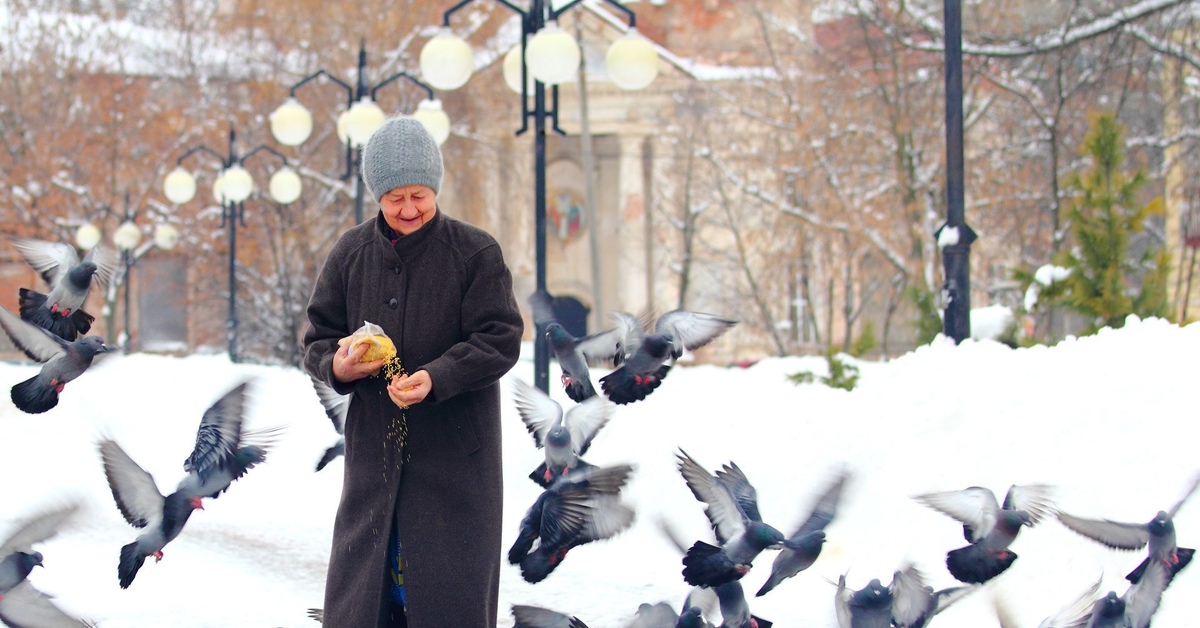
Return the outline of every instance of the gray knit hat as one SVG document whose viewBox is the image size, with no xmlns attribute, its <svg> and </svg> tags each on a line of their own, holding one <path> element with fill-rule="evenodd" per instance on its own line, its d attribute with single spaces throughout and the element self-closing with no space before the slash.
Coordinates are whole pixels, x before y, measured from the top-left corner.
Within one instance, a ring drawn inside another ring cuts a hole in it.
<svg viewBox="0 0 1200 628">
<path fill-rule="evenodd" d="M 417 184 L 426 186 L 438 193 L 443 175 L 443 164 L 440 149 L 430 132 L 417 119 L 407 116 L 399 116 L 388 120 L 371 135 L 362 152 L 361 175 L 370 195 L 376 200 L 394 188 Z"/>
</svg>

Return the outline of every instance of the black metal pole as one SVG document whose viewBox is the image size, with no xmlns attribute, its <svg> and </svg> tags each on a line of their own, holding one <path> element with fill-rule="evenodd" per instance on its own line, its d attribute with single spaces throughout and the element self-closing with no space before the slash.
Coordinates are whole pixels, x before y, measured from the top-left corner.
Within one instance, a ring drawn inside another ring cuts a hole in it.
<svg viewBox="0 0 1200 628">
<path fill-rule="evenodd" d="M 541 81 L 535 81 L 534 100 L 535 211 L 536 291 L 539 297 L 548 297 L 546 283 L 546 116 L 545 86 Z M 534 343 L 534 385 L 544 392 L 549 392 L 549 349 L 544 321 L 535 324 Z M 544 12 L 542 0 L 534 0 L 531 5 L 528 20 L 527 34 L 531 35 L 539 31 L 544 25 Z"/>
<path fill-rule="evenodd" d="M 238 321 L 236 311 L 236 296 L 237 292 L 236 273 L 236 259 L 237 203 L 230 202 L 225 204 L 225 209 L 228 213 L 226 219 L 229 235 L 229 266 L 228 270 L 229 292 L 227 324 L 228 351 L 231 362 L 238 363 L 237 343 L 238 335 Z"/>
<path fill-rule="evenodd" d="M 970 283 L 969 260 L 970 245 L 977 236 L 964 221 L 964 147 L 961 12 L 961 0 L 944 0 L 945 36 L 945 107 L 947 172 L 946 179 L 947 201 L 947 221 L 938 231 L 937 235 L 943 258 L 946 305 L 944 315 L 944 334 L 958 343 L 970 336 Z M 953 234 L 943 232 L 953 228 Z"/>
<path fill-rule="evenodd" d="M 361 175 L 362 155 L 362 146 L 354 148 L 354 165 L 353 170 L 356 181 L 355 208 L 355 224 L 362 224 L 364 217 L 363 197 L 364 191 L 364 183 Z M 356 93 L 355 100 L 360 100 L 369 93 L 370 89 L 368 85 L 367 72 L 367 57 L 364 38 L 360 42 L 360 47 L 358 63 Z"/>
<path fill-rule="evenodd" d="M 132 255 L 131 251 L 123 249 L 124 275 L 123 281 L 124 285 L 124 301 L 123 305 L 124 309 L 125 347 L 126 353 L 132 352 L 133 348 L 132 332 L 130 322 L 130 284 L 131 268 L 133 264 Z"/>
</svg>

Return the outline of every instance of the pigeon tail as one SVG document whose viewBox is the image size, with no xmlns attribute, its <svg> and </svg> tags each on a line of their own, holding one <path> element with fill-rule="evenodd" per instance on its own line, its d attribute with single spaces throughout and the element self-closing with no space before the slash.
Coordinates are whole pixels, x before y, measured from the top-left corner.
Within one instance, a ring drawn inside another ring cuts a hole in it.
<svg viewBox="0 0 1200 628">
<path fill-rule="evenodd" d="M 739 579 L 745 574 L 745 570 L 731 560 L 722 548 L 698 540 L 687 551 L 682 561 L 684 566 L 682 574 L 687 583 L 694 586 L 713 587 L 728 583 Z"/>
<path fill-rule="evenodd" d="M 566 473 L 555 474 L 552 472 L 550 478 L 546 480 L 547 466 L 543 461 L 529 474 L 529 478 L 543 488 L 548 488 L 564 477 L 569 477 L 586 474 L 589 470 L 600 468 L 577 458 L 576 467 L 570 470 Z"/>
<path fill-rule="evenodd" d="M 587 399 L 596 396 L 597 394 L 589 379 L 584 378 L 578 379 L 572 378 L 569 383 L 565 385 L 565 391 L 568 397 L 573 401 L 577 403 L 581 403 Z"/>
<path fill-rule="evenodd" d="M 773 626 L 773 622 L 760 618 L 756 616 L 752 615 L 751 617 L 752 625 L 756 628 L 770 628 Z"/>
<path fill-rule="evenodd" d="M 55 387 L 43 385 L 37 382 L 38 376 L 36 375 L 11 387 L 11 398 L 15 406 L 24 412 L 31 414 L 43 413 L 55 407 L 59 399 L 58 392 Z"/>
<path fill-rule="evenodd" d="M 947 567 L 952 576 L 962 582 L 970 584 L 983 583 L 997 576 L 1009 568 L 1018 555 L 1010 550 L 1005 550 L 998 552 L 986 549 L 978 544 L 974 544 L 948 552 L 946 561 Z"/>
<path fill-rule="evenodd" d="M 341 440 L 336 444 L 327 449 L 321 459 L 317 464 L 316 471 L 320 471 L 331 462 L 338 457 L 344 455 L 345 444 L 344 440 Z"/>
<path fill-rule="evenodd" d="M 135 541 L 126 545 L 121 548 L 119 566 L 118 570 L 121 589 L 127 589 L 135 578 L 136 574 L 143 564 L 145 560 L 146 556 L 139 553 L 137 547 L 138 543 Z"/>
<path fill-rule="evenodd" d="M 74 310 L 66 317 L 51 312 L 46 305 L 47 295 L 29 289 L 21 288 L 19 292 L 19 312 L 22 319 L 34 325 L 45 329 L 59 337 L 68 341 L 73 342 L 90 330 L 94 317 L 81 309 Z"/>
<path fill-rule="evenodd" d="M 654 390 L 660 386 L 662 380 L 671 369 L 671 365 L 662 365 L 653 375 L 639 376 L 632 373 L 624 366 L 616 369 L 600 379 L 602 389 L 612 402 L 619 405 L 623 405 L 644 399 Z"/>
<path fill-rule="evenodd" d="M 761 597 L 770 591 L 787 578 L 774 571 L 772 571 L 767 580 L 755 594 L 756 597 Z"/>
<path fill-rule="evenodd" d="M 1170 584 L 1176 574 L 1189 564 L 1193 556 L 1195 550 L 1190 548 L 1176 547 L 1176 562 L 1169 565 L 1170 571 L 1168 575 L 1167 584 Z M 1143 576 L 1151 558 L 1147 557 L 1132 571 L 1125 577 L 1131 584 L 1138 584 L 1141 580 Z"/>
</svg>

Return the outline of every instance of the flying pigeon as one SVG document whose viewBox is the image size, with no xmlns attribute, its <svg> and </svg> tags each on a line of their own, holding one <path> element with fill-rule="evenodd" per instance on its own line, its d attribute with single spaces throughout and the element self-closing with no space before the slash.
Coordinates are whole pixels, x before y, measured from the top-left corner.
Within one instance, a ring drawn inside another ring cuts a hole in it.
<svg viewBox="0 0 1200 628">
<path fill-rule="evenodd" d="M 752 615 L 740 581 L 732 581 L 712 587 L 694 587 L 689 593 L 685 602 L 685 614 L 689 613 L 703 621 L 701 609 L 710 609 L 714 606 L 719 606 L 722 622 L 717 628 L 770 628 L 774 623 Z M 694 624 L 700 626 L 711 625 L 706 623 Z"/>
<path fill-rule="evenodd" d="M 974 586 L 964 586 L 935 591 L 925 583 L 923 576 L 914 566 L 908 565 L 893 574 L 892 582 L 885 588 L 878 579 L 871 580 L 866 587 L 855 592 L 846 587 L 845 575 L 839 576 L 835 598 L 835 609 L 840 628 L 924 628 L 934 616 L 978 587 Z"/>
<path fill-rule="evenodd" d="M 775 557 L 770 575 L 767 580 L 755 595 L 762 596 L 786 579 L 810 567 L 819 556 L 825 540 L 824 528 L 834 519 L 844 485 L 848 477 L 844 472 L 839 474 L 821 496 L 804 522 L 783 544 L 783 548 Z"/>
<path fill-rule="evenodd" d="M 205 411 L 198 429 L 194 449 L 184 464 L 184 470 L 188 473 L 175 489 L 191 496 L 216 498 L 251 468 L 265 460 L 271 437 L 278 433 L 277 427 L 247 433 L 242 426 L 245 413 L 245 394 L 248 383 L 241 383 L 224 395 Z"/>
<path fill-rule="evenodd" d="M 1187 566 L 1194 553 L 1195 549 L 1177 547 L 1174 516 L 1200 484 L 1200 474 L 1197 474 L 1183 496 L 1167 511 L 1159 511 L 1152 520 L 1145 524 L 1116 522 L 1108 520 L 1085 519 L 1059 512 L 1058 519 L 1068 528 L 1084 536 L 1112 548 L 1126 550 L 1137 550 L 1149 545 L 1148 557 L 1125 577 L 1132 583 L 1138 583 L 1150 560 L 1158 560 L 1169 566 L 1168 584 L 1180 570 Z"/>
<path fill-rule="evenodd" d="M 514 628 L 588 628 L 586 624 L 576 617 L 539 607 L 513 604 L 511 610 L 514 620 Z"/>
<path fill-rule="evenodd" d="M 605 331 L 579 338 L 574 336 L 556 320 L 547 293 L 539 292 L 530 297 L 535 322 L 546 325 L 545 334 L 560 366 L 562 383 L 569 398 L 578 403 L 597 395 L 590 378 L 589 364 L 608 363 L 615 367 L 623 362 L 627 354 L 626 347 L 639 341 L 645 334 L 648 316 L 641 319 L 625 313 L 613 313 L 614 327 Z"/>
<path fill-rule="evenodd" d="M 598 432 L 611 418 L 614 406 L 603 397 L 595 396 L 575 405 L 564 415 L 562 406 L 538 389 L 517 378 L 514 382 L 514 394 L 518 412 L 538 448 L 544 448 L 545 454 L 544 461 L 528 476 L 544 488 L 559 478 L 577 469 L 594 468 L 589 464 L 580 459 Z"/>
<path fill-rule="evenodd" d="M 16 346 L 30 358 L 43 364 L 38 374 L 11 387 L 11 399 L 16 407 L 29 414 L 43 413 L 55 407 L 66 384 L 78 377 L 90 367 L 95 356 L 111 350 L 99 336 L 88 336 L 76 341 L 67 341 L 41 328 L 28 323 L 0 306 L 0 324 Z"/>
<path fill-rule="evenodd" d="M 1157 610 L 1170 577 L 1166 565 L 1157 561 L 1149 563 L 1140 581 L 1130 585 L 1121 597 L 1112 591 L 1097 599 L 1103 578 L 1099 579 L 1079 598 L 1053 616 L 1045 619 L 1039 624 L 1039 628 L 1148 628 L 1152 617 Z"/>
<path fill-rule="evenodd" d="M 545 490 L 527 511 L 520 525 L 518 536 L 508 553 L 509 564 L 520 565 L 522 577 L 530 583 L 540 582 L 561 563 L 570 549 L 590 542 L 609 538 L 629 527 L 633 523 L 634 512 L 619 501 L 619 492 L 633 469 L 628 464 L 577 472 L 561 479 Z"/>
<path fill-rule="evenodd" d="M 46 541 L 63 529 L 78 512 L 79 505 L 72 503 L 48 510 L 26 520 L 0 544 L 0 622 L 10 626 L 25 626 L 43 628 L 63 628 L 85 626 L 85 622 L 71 617 L 55 605 L 48 596 L 36 590 L 26 579 L 34 567 L 43 565 L 43 554 L 32 549 L 33 545 Z"/>
<path fill-rule="evenodd" d="M 309 608 L 308 611 L 308 616 L 313 619 L 319 623 L 323 623 L 324 619 L 324 613 L 322 608 Z"/>
<path fill-rule="evenodd" d="M 717 536 L 720 547 L 701 541 L 695 542 L 687 551 L 683 559 L 683 577 L 691 585 L 712 587 L 739 579 L 749 571 L 753 559 L 765 549 L 779 547 L 786 540 L 779 531 L 762 521 L 757 504 L 756 491 L 736 464 L 726 465 L 714 475 L 709 473 L 682 449 L 676 455 L 680 472 L 695 497 L 707 505 L 705 511 Z"/>
<path fill-rule="evenodd" d="M 1049 497 L 1050 487 L 1043 485 L 1012 485 L 1006 495 L 1003 505 L 999 505 L 991 491 L 980 487 L 971 487 L 959 491 L 931 493 L 917 496 L 914 499 L 963 523 L 964 535 L 971 545 L 948 552 L 946 564 L 951 574 L 960 581 L 966 583 L 983 583 L 1005 571 L 1017 559 L 1017 554 L 1008 549 L 1022 527 L 1036 525 L 1052 508 Z"/>
<path fill-rule="evenodd" d="M 344 432 L 346 418 L 349 406 L 350 395 L 342 395 L 330 386 L 322 381 L 309 375 L 313 387 L 327 415 L 339 436 L 338 441 L 326 450 L 316 467 L 316 471 L 320 471 L 336 458 L 344 454 L 345 446 Z"/>
<path fill-rule="evenodd" d="M 30 266 L 41 275 L 50 289 L 48 295 L 24 288 L 19 288 L 19 309 L 21 318 L 68 341 L 74 341 L 89 330 L 95 318 L 81 309 L 88 295 L 92 283 L 108 284 L 119 266 L 119 258 L 115 251 L 102 246 L 93 247 L 81 261 L 74 247 L 65 243 L 55 243 L 28 238 L 10 237 L 9 240 Z"/>
<path fill-rule="evenodd" d="M 655 604 L 641 603 L 634 617 L 624 628 L 675 628 L 680 625 L 681 621 L 686 622 L 682 625 L 691 628 L 698 626 L 703 626 L 703 624 L 697 624 L 690 618 L 681 620 L 680 614 L 676 613 L 670 605 L 664 602 L 659 602 Z M 692 613 L 699 618 L 699 608 Z M 688 621 L 693 621 L 689 626 Z"/>
<path fill-rule="evenodd" d="M 735 325 L 737 321 L 709 314 L 679 310 L 674 310 L 661 315 L 655 323 L 654 333 L 645 335 L 635 346 L 625 348 L 631 351 L 622 365 L 600 379 L 601 387 L 610 400 L 618 404 L 626 404 L 641 400 L 657 388 L 673 364 L 686 350 L 691 351 L 703 347 Z"/>
</svg>

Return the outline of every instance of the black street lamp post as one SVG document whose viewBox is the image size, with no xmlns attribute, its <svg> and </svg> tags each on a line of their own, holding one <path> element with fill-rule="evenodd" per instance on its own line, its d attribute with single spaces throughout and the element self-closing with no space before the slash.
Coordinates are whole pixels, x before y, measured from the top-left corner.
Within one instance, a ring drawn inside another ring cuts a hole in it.
<svg viewBox="0 0 1200 628">
<path fill-rule="evenodd" d="M 546 0 L 532 0 L 527 11 L 506 0 L 495 0 L 518 14 L 521 19 L 521 77 L 522 124 L 515 134 L 520 136 L 529 130 L 529 121 L 533 121 L 534 143 L 534 212 L 536 283 L 535 299 L 550 302 L 546 284 L 546 209 L 546 143 L 547 119 L 551 120 L 550 126 L 557 134 L 566 135 L 558 125 L 559 99 L 558 84 L 551 85 L 551 104 L 547 105 L 546 84 L 541 80 L 531 80 L 526 54 L 530 40 L 548 25 L 556 22 L 560 16 L 579 4 L 581 0 L 566 1 L 558 8 Z M 543 391 L 549 391 L 549 348 L 545 333 L 546 321 L 535 319 L 534 346 L 534 384 Z M 630 32 L 636 30 L 636 13 L 614 0 L 603 0 L 627 16 Z M 443 13 L 443 27 L 448 30 L 452 15 L 475 0 L 462 0 Z M 629 89 L 640 89 L 643 85 L 622 87 Z M 423 72 L 428 80 L 433 81 L 423 66 Z M 533 92 L 531 105 L 529 90 L 531 84 Z M 421 65 L 425 65 L 424 52 Z M 647 83 L 654 78 L 652 73 Z"/>
<path fill-rule="evenodd" d="M 969 263 L 970 245 L 978 237 L 966 223 L 964 213 L 964 148 L 961 7 L 961 0 L 944 0 L 945 42 L 945 108 L 947 173 L 946 178 L 947 200 L 947 221 L 935 233 L 943 257 L 945 310 L 944 315 L 944 334 L 958 343 L 970 336 L 970 267 Z"/>
<path fill-rule="evenodd" d="M 228 228 L 228 281 L 229 287 L 228 310 L 226 323 L 229 357 L 232 362 L 238 362 L 237 338 L 239 324 L 236 307 L 237 284 L 236 257 L 238 223 L 245 227 L 244 201 L 249 198 L 253 190 L 253 181 L 242 165 L 248 158 L 261 151 L 269 152 L 280 158 L 286 168 L 287 158 L 270 146 L 260 145 L 249 151 L 243 156 L 239 156 L 236 145 L 236 132 L 232 125 L 229 130 L 227 155 L 222 154 L 205 145 L 194 146 L 177 159 L 177 166 L 181 166 L 183 161 L 194 153 L 203 152 L 217 158 L 221 162 L 222 173 L 214 187 L 214 193 L 222 207 L 222 216 L 220 228 Z M 299 182 L 298 177 L 295 181 L 295 196 L 299 195 Z M 173 195 L 168 190 L 168 198 Z M 284 202 L 277 197 L 278 202 Z"/>
</svg>

